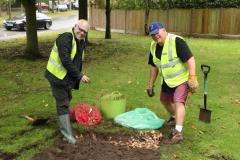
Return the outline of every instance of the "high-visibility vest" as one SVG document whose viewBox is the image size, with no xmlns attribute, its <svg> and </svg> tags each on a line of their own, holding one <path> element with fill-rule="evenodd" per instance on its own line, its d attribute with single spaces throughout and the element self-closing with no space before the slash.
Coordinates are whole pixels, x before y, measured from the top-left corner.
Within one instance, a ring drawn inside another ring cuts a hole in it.
<svg viewBox="0 0 240 160">
<path fill-rule="evenodd" d="M 62 64 L 61 60 L 60 59 L 58 51 L 58 46 L 57 48 L 56 41 L 55 43 L 50 54 L 50 55 L 47 65 L 47 70 L 51 73 L 58 78 L 62 80 L 66 75 L 67 73 L 67 71 Z M 72 31 L 72 45 L 71 56 L 71 60 L 73 60 L 77 52 L 77 48 L 76 41 L 74 37 L 74 33 Z M 84 57 L 84 51 L 83 49 L 82 58 L 83 59 Z"/>
<path fill-rule="evenodd" d="M 183 63 L 177 55 L 176 46 L 176 42 L 175 44 L 176 37 L 178 37 L 182 38 L 182 37 L 172 34 L 168 33 L 168 35 L 165 40 L 161 56 L 161 60 L 156 57 L 156 47 L 157 43 L 154 41 L 151 42 L 150 50 L 153 57 L 153 63 L 159 68 L 159 72 L 166 83 L 169 87 L 173 88 L 187 81 L 188 79 L 189 73 L 186 64 Z"/>
</svg>

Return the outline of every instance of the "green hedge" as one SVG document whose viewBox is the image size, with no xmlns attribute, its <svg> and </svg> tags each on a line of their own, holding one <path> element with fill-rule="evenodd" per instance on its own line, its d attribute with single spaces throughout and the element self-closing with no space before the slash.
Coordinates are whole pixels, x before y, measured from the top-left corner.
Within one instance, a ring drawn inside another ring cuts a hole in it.
<svg viewBox="0 0 240 160">
<path fill-rule="evenodd" d="M 240 8 L 240 0 L 149 0 L 150 4 L 150 8 L 155 9 L 162 9 L 181 8 Z M 146 7 L 146 3 L 145 5 L 146 0 L 120 0 L 122 1 L 116 0 L 112 0 L 112 5 L 111 3 L 112 8 L 119 9 L 145 9 Z"/>
<path fill-rule="evenodd" d="M 161 1 L 160 4 L 161 5 L 163 9 L 172 8 L 239 8 L 240 6 L 240 0 L 168 0 L 166 1 Z"/>
</svg>

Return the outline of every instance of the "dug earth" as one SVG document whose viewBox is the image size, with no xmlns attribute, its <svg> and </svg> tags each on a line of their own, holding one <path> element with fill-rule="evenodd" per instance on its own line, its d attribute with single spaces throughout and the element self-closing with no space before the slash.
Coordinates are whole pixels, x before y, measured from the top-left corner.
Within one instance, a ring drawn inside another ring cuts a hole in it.
<svg viewBox="0 0 240 160">
<path fill-rule="evenodd" d="M 56 141 L 55 145 L 36 155 L 32 160 L 41 160 L 45 159 L 50 160 L 107 160 L 160 160 L 160 152 L 159 148 L 160 146 L 160 142 L 163 137 L 161 132 L 157 131 L 144 131 L 138 132 L 133 135 L 116 134 L 112 135 L 95 133 L 90 131 L 83 133 L 77 133 L 77 144 L 75 145 L 64 143 L 59 139 Z"/>
</svg>

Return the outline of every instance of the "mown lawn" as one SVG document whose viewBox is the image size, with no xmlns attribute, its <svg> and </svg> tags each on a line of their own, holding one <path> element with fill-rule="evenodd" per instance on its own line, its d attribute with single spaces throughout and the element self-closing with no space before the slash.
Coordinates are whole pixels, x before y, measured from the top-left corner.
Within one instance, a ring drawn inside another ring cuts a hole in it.
<svg viewBox="0 0 240 160">
<path fill-rule="evenodd" d="M 172 146 L 162 145 L 159 152 L 162 160 L 177 159 L 186 160 L 199 159 L 219 159 L 236 160 L 240 159 L 239 149 L 240 143 L 239 139 L 240 125 L 240 62 L 240 40 L 199 39 L 191 38 L 186 39 L 197 60 L 197 71 L 201 85 L 197 94 L 191 96 L 188 101 L 187 108 L 187 116 L 183 132 L 185 137 L 184 143 Z M 4 155 L 15 157 L 18 159 L 30 159 L 35 154 L 53 143 L 57 134 L 56 113 L 54 100 L 51 95 L 50 89 L 48 83 L 44 78 L 44 72 L 47 62 L 47 58 L 36 60 L 25 59 L 22 55 L 24 48 L 25 40 L 19 39 L 18 40 L 4 41 L 0 42 L 0 91 L 0 115 L 0 158 L 4 159 Z M 99 106 L 99 99 L 102 94 L 109 93 L 113 91 L 119 91 L 127 97 L 127 111 L 137 107 L 148 107 L 160 117 L 166 119 L 168 118 L 168 114 L 159 103 L 159 97 L 160 85 L 158 81 L 155 88 L 157 94 L 152 98 L 148 98 L 145 91 L 149 75 L 147 61 L 148 60 L 149 46 L 151 39 L 148 37 L 117 34 L 113 34 L 111 40 L 103 40 L 104 33 L 94 31 L 90 33 L 89 38 L 91 45 L 87 48 L 84 66 L 84 73 L 90 77 L 93 83 L 88 84 L 82 84 L 79 91 L 74 91 L 73 94 L 72 106 L 79 102 L 93 104 Z M 208 105 L 210 110 L 212 110 L 212 122 L 208 124 L 198 121 L 199 109 L 203 104 L 203 75 L 200 69 L 200 64 L 207 64 L 211 66 L 211 71 L 209 74 L 209 86 Z M 26 120 L 18 118 L 18 114 L 24 114 L 47 117 L 51 117 L 50 125 L 36 128 L 29 125 Z M 47 57 L 57 33 L 53 33 L 51 37 L 40 37 L 40 50 Z M 101 130 L 104 124 L 94 128 L 96 131 Z M 104 128 L 105 133 L 111 129 Z"/>
</svg>

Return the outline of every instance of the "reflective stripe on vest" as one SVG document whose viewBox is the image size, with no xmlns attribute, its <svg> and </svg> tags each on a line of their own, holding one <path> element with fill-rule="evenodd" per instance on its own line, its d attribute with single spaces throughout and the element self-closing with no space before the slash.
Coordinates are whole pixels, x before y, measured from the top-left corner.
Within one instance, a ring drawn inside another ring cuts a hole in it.
<svg viewBox="0 0 240 160">
<path fill-rule="evenodd" d="M 50 54 L 50 55 L 47 66 L 47 70 L 51 73 L 58 78 L 62 80 L 66 75 L 67 73 L 67 71 L 62 64 L 62 63 L 59 56 L 58 49 L 56 43 L 55 41 L 55 43 Z M 73 38 L 72 41 L 72 45 L 71 56 L 71 60 L 73 60 L 77 52 L 77 48 L 76 43 L 73 32 L 72 33 Z M 84 50 L 82 54 L 82 60 L 84 56 Z"/>
<path fill-rule="evenodd" d="M 172 88 L 177 86 L 187 81 L 188 77 L 188 73 L 189 75 L 187 68 L 183 62 L 181 61 L 177 55 L 176 46 L 175 40 L 176 40 L 177 35 L 175 35 L 168 33 L 168 35 L 165 40 L 162 52 L 161 59 L 161 60 L 156 57 L 156 47 L 157 43 L 154 41 L 152 41 L 150 49 L 153 59 L 154 64 L 158 67 L 161 74 L 168 86 Z"/>
</svg>

